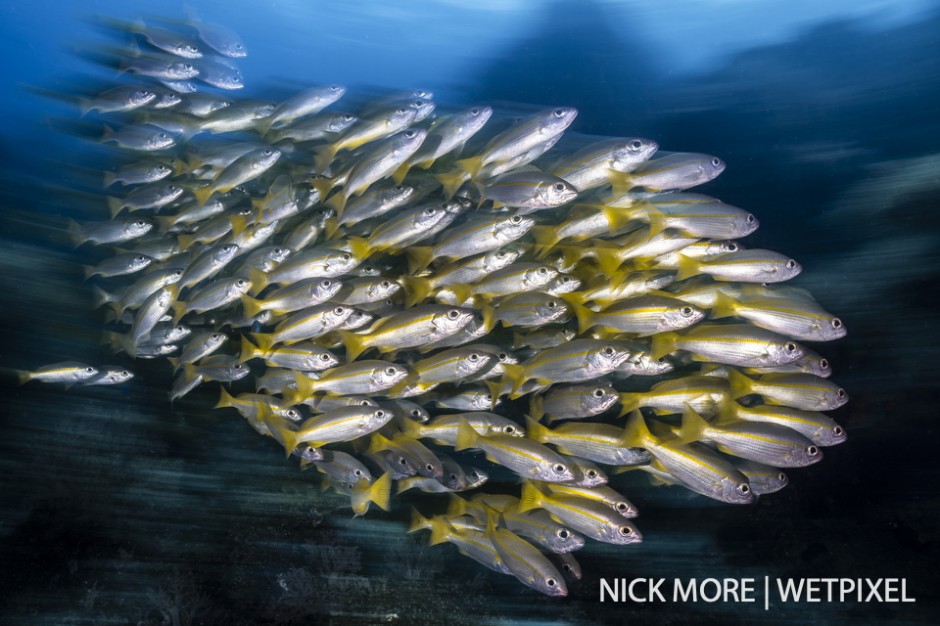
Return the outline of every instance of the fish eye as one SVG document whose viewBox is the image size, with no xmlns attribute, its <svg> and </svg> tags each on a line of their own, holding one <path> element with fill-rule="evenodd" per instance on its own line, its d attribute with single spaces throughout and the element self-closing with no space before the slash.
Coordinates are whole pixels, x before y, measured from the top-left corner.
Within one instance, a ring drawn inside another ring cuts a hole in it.
<svg viewBox="0 0 940 626">
<path fill-rule="evenodd" d="M 357 468 L 353 472 L 355 476 L 360 477 L 364 474 L 363 473 L 362 470 Z"/>
<path fill-rule="evenodd" d="M 797 350 L 797 347 L 795 343 L 791 342 L 787 342 L 784 347 L 787 352 L 791 352 L 791 353 Z"/>
<path fill-rule="evenodd" d="M 812 457 L 817 455 L 819 452 L 819 448 L 814 445 L 812 445 L 806 448 L 806 450 L 807 454 Z"/>
<path fill-rule="evenodd" d="M 640 140 L 635 140 L 631 142 L 630 146 L 634 151 L 638 151 L 642 148 L 643 144 Z"/>
<path fill-rule="evenodd" d="M 586 472 L 585 473 L 588 478 L 592 478 L 592 479 L 597 477 L 597 473 L 595 470 L 591 469 Z"/>
<path fill-rule="evenodd" d="M 415 409 L 411 411 L 411 415 L 416 418 L 420 417 L 422 415 L 421 414 L 420 410 L 416 409 Z"/>
<path fill-rule="evenodd" d="M 375 411 L 374 416 L 379 419 L 384 418 L 386 414 L 384 410 L 380 409 Z"/>
<path fill-rule="evenodd" d="M 557 183 L 553 185 L 554 189 L 558 192 L 562 192 L 565 191 L 566 187 L 563 183 Z"/>
<path fill-rule="evenodd" d="M 565 114 L 565 110 L 560 108 L 553 110 L 553 115 L 558 118 L 562 118 Z"/>
<path fill-rule="evenodd" d="M 458 477 L 457 476 L 455 473 L 451 473 L 449 476 L 450 480 L 452 481 L 456 481 Z"/>
<path fill-rule="evenodd" d="M 828 370 L 829 368 L 829 364 L 827 359 L 823 358 L 819 361 L 820 368 L 824 370 Z"/>
<path fill-rule="evenodd" d="M 286 413 L 287 417 L 292 420 L 298 417 L 299 417 L 297 411 L 293 409 L 289 409 Z"/>
<path fill-rule="evenodd" d="M 436 214 L 436 209 L 433 207 L 428 207 L 424 212 L 424 214 L 428 216 L 432 216 Z"/>
<path fill-rule="evenodd" d="M 218 341 L 222 339 L 222 335 L 218 333 L 215 333 L 210 336 L 210 339 L 214 341 Z"/>
<path fill-rule="evenodd" d="M 740 494 L 744 495 L 748 495 L 751 491 L 748 483 L 740 483 L 736 489 Z"/>
<path fill-rule="evenodd" d="M 694 312 L 692 308 L 688 306 L 684 306 L 686 307 L 682 307 L 680 312 L 683 317 L 690 317 Z"/>
<path fill-rule="evenodd" d="M 551 300 L 547 302 L 548 309 L 549 308 L 554 308 L 557 306 L 555 301 Z"/>
<path fill-rule="evenodd" d="M 371 404 L 369 400 L 368 399 L 364 399 L 358 402 L 359 406 L 371 406 Z"/>
<path fill-rule="evenodd" d="M 491 394 L 487 393 L 483 393 L 481 397 L 486 402 L 491 402 L 492 398 Z"/>
<path fill-rule="evenodd" d="M 560 474 L 564 473 L 567 469 L 565 465 L 558 463 L 560 464 L 555 464 L 552 468 L 554 472 Z"/>
<path fill-rule="evenodd" d="M 394 376 L 397 372 L 397 370 L 393 367 L 389 367 L 385 369 L 385 374 L 388 376 Z"/>
<path fill-rule="evenodd" d="M 617 502 L 616 505 L 616 509 L 620 512 L 628 511 L 629 510 L 629 506 L 624 502 Z"/>
<path fill-rule="evenodd" d="M 452 309 L 447 312 L 447 317 L 452 320 L 456 320 L 460 317 L 460 313 L 457 309 Z"/>
<path fill-rule="evenodd" d="M 320 286 L 323 288 L 328 288 L 332 286 L 332 281 L 328 279 L 324 279 L 326 280 L 321 281 Z"/>
<path fill-rule="evenodd" d="M 791 259 L 787 261 L 786 266 L 787 269 L 793 270 L 797 267 L 797 263 L 795 260 Z"/>
<path fill-rule="evenodd" d="M 503 430 L 504 430 L 504 432 L 508 434 L 512 434 L 516 432 L 516 430 L 514 426 L 510 425 L 506 425 Z"/>
<path fill-rule="evenodd" d="M 338 85 L 332 84 L 328 86 L 331 91 L 337 91 L 341 88 Z"/>
<path fill-rule="evenodd" d="M 94 368 L 89 366 L 90 367 L 86 367 L 84 371 L 85 371 L 86 374 L 94 374 L 95 372 Z"/>
<path fill-rule="evenodd" d="M 334 308 L 333 313 L 336 315 L 342 315 L 345 311 L 344 307 L 340 306 Z"/>
<path fill-rule="evenodd" d="M 354 115 L 350 114 L 347 114 L 343 116 L 344 121 L 351 122 L 355 120 L 356 119 Z"/>
<path fill-rule="evenodd" d="M 471 362 L 477 362 L 479 359 L 479 355 L 476 353 L 472 353 L 468 355 L 468 360 Z"/>
<path fill-rule="evenodd" d="M 738 251 L 739 247 L 738 244 L 731 242 L 732 243 L 728 243 L 726 248 L 728 252 L 734 252 Z"/>
<path fill-rule="evenodd" d="M 508 354 L 504 352 L 497 353 L 497 357 L 499 361 L 504 361 L 508 359 Z"/>
<path fill-rule="evenodd" d="M 126 377 L 130 376 L 130 372 L 127 371 L 127 370 L 123 370 L 120 372 L 120 376 L 122 377 Z"/>
<path fill-rule="evenodd" d="M 147 222 L 146 222 L 142 220 L 139 220 L 134 223 L 134 226 L 141 228 L 147 225 Z"/>
<path fill-rule="evenodd" d="M 844 432 L 842 428 L 843 427 L 836 425 L 838 426 L 833 427 L 832 431 L 834 435 L 839 436 L 841 436 Z"/>
<path fill-rule="evenodd" d="M 408 109 L 406 108 L 401 107 L 396 110 L 396 112 L 399 114 L 404 114 L 408 113 Z"/>
<path fill-rule="evenodd" d="M 478 116 L 480 112 L 481 111 L 477 108 L 473 108 L 469 111 L 472 116 Z"/>
<path fill-rule="evenodd" d="M 606 346 L 603 350 L 603 354 L 607 356 L 611 356 L 615 353 L 615 349 L 611 346 Z"/>
<path fill-rule="evenodd" d="M 434 467 L 432 464 L 428 463 L 429 464 L 426 464 L 425 468 L 428 472 L 432 472 L 434 471 Z"/>
<path fill-rule="evenodd" d="M 324 353 L 320 355 L 321 360 L 325 362 L 331 361 L 330 360 L 330 355 L 326 353 Z"/>
<path fill-rule="evenodd" d="M 412 129 L 410 130 L 409 130 L 404 133 L 405 137 L 410 138 L 416 137 L 417 131 Z"/>
<path fill-rule="evenodd" d="M 619 532 L 621 536 L 627 537 L 631 536 L 633 533 L 633 529 L 628 526 L 624 526 L 619 528 Z"/>
<path fill-rule="evenodd" d="M 605 394 L 605 392 L 603 388 L 596 388 L 593 392 L 593 396 L 597 398 L 602 398 Z"/>
<path fill-rule="evenodd" d="M 234 47 L 239 50 L 243 49 L 244 46 L 240 43 L 235 43 Z"/>
<path fill-rule="evenodd" d="M 181 277 L 183 274 L 183 270 L 176 270 L 170 275 L 173 277 Z"/>
<path fill-rule="evenodd" d="M 238 279 L 236 282 L 236 286 L 240 287 L 244 287 L 247 283 L 248 282 L 243 279 Z"/>
<path fill-rule="evenodd" d="M 134 260 L 134 261 L 138 263 L 142 263 L 146 261 L 147 257 L 143 255 L 137 255 Z"/>
<path fill-rule="evenodd" d="M 833 318 L 830 322 L 831 326 L 836 329 L 840 329 L 843 325 L 842 321 L 838 318 Z"/>
<path fill-rule="evenodd" d="M 745 219 L 745 221 L 749 224 L 750 224 L 754 223 L 756 219 L 754 215 L 749 213 L 748 213 Z"/>
<path fill-rule="evenodd" d="M 158 133 L 158 137 L 161 139 L 165 139 L 169 137 L 168 136 L 166 133 L 160 132 L 162 133 Z"/>
<path fill-rule="evenodd" d="M 839 388 L 836 393 L 839 398 L 844 398 L 846 397 L 846 393 L 844 389 L 840 388 Z"/>
<path fill-rule="evenodd" d="M 345 262 L 351 260 L 351 255 L 347 253 L 345 253 L 341 255 L 341 260 Z"/>
<path fill-rule="evenodd" d="M 558 584 L 556 580 L 552 578 L 549 578 L 545 580 L 547 586 L 550 587 L 554 587 Z"/>
<path fill-rule="evenodd" d="M 722 162 L 719 158 L 715 157 L 713 157 L 711 161 L 711 164 L 715 167 L 716 167 L 720 166 Z"/>
<path fill-rule="evenodd" d="M 548 272 L 547 268 L 543 267 L 541 267 L 537 270 L 540 275 L 546 275 Z"/>
<path fill-rule="evenodd" d="M 399 464 L 404 466 L 407 465 L 407 460 L 403 457 L 399 457 Z"/>
<path fill-rule="evenodd" d="M 786 474 L 782 472 L 781 471 L 778 475 L 778 479 L 782 482 L 787 482 L 788 480 Z"/>
<path fill-rule="evenodd" d="M 515 215 L 510 218 L 510 222 L 513 224 L 517 225 L 521 223 L 522 219 L 520 215 Z"/>
</svg>

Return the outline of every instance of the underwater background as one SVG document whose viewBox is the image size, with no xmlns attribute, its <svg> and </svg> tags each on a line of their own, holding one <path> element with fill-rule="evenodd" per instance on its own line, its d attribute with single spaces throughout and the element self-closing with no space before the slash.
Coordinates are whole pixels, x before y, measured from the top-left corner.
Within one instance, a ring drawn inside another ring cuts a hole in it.
<svg viewBox="0 0 940 626">
<path fill-rule="evenodd" d="M 134 381 L 115 387 L 64 389 L 3 379 L 0 430 L 0 623 L 19 624 L 620 624 L 939 623 L 937 543 L 940 504 L 937 421 L 940 332 L 936 288 L 940 267 L 940 12 L 928 2 L 649 2 L 517 0 L 335 3 L 295 2 L 191 2 L 202 16 L 238 31 L 251 52 L 239 62 L 250 97 L 335 80 L 355 90 L 426 87 L 446 104 L 517 103 L 578 108 L 572 132 L 652 138 L 670 149 L 718 154 L 728 170 L 701 191 L 756 213 L 762 224 L 747 244 L 782 251 L 801 261 L 805 271 L 795 281 L 846 322 L 848 337 L 822 347 L 852 402 L 833 413 L 850 437 L 815 466 L 789 472 L 790 486 L 747 507 L 724 505 L 680 490 L 652 488 L 641 475 L 617 485 L 640 509 L 644 543 L 625 547 L 591 544 L 577 554 L 584 572 L 563 600 L 547 598 L 405 531 L 418 494 L 395 497 L 393 509 L 353 519 L 344 497 L 327 492 L 231 412 L 211 411 L 219 392 L 204 387 L 171 406 L 166 395 L 170 376 L 163 363 L 137 361 Z M 99 341 L 101 318 L 80 268 L 89 249 L 72 250 L 65 235 L 66 219 L 101 219 L 79 191 L 107 164 L 106 152 L 90 142 L 73 106 L 37 95 L 35 87 L 64 94 L 109 77 L 87 59 L 101 38 L 94 17 L 183 16 L 182 3 L 35 1 L 0 5 L 0 116 L 0 321 L 0 367 L 29 369 L 60 360 L 114 361 Z M 600 578 L 904 578 L 916 604 L 838 603 L 763 604 L 598 603 Z"/>
</svg>

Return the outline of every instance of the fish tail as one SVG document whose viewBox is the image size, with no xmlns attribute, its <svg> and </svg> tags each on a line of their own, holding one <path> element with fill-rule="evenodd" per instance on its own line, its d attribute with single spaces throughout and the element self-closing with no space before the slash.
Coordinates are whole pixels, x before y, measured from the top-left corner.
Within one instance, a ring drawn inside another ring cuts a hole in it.
<svg viewBox="0 0 940 626">
<path fill-rule="evenodd" d="M 433 261 L 433 248 L 429 246 L 413 246 L 406 249 L 405 253 L 408 260 L 410 274 L 414 274 L 423 270 Z"/>
<path fill-rule="evenodd" d="M 701 440 L 707 423 L 687 402 L 683 411 L 681 425 L 677 433 L 678 443 L 685 444 Z"/>
<path fill-rule="evenodd" d="M 538 258 L 544 257 L 560 240 L 557 234 L 556 228 L 549 226 L 534 226 L 531 230 L 535 243 L 535 253 Z"/>
<path fill-rule="evenodd" d="M 85 240 L 85 234 L 81 225 L 73 219 L 68 219 L 67 231 L 74 248 L 78 248 Z"/>
<path fill-rule="evenodd" d="M 264 310 L 263 306 L 265 302 L 254 298 L 246 294 L 242 294 L 240 297 L 244 314 L 248 318 L 253 318 Z"/>
<path fill-rule="evenodd" d="M 450 291 L 454 293 L 456 305 L 461 306 L 472 298 L 473 293 L 471 285 L 460 283 L 455 283 L 447 287 Z"/>
<path fill-rule="evenodd" d="M 187 312 L 187 302 L 183 301 L 174 301 L 171 305 L 173 312 L 173 323 L 177 324 Z"/>
<path fill-rule="evenodd" d="M 656 236 L 668 227 L 667 217 L 652 205 L 648 203 L 643 203 L 645 216 L 649 224 L 649 236 L 652 237 Z"/>
<path fill-rule="evenodd" d="M 631 190 L 634 186 L 633 178 L 630 174 L 611 169 L 608 169 L 608 179 L 612 186 L 612 190 L 615 196 L 620 196 Z"/>
<path fill-rule="evenodd" d="M 752 386 L 753 380 L 741 372 L 734 368 L 728 368 L 730 391 L 730 397 L 733 399 L 739 398 L 754 393 Z"/>
<path fill-rule="evenodd" d="M 181 252 L 188 250 L 196 241 L 196 236 L 194 235 L 182 234 L 177 235 L 177 239 L 179 246 Z"/>
<path fill-rule="evenodd" d="M 655 442 L 656 440 L 650 431 L 641 413 L 637 410 L 632 413 L 628 419 L 620 439 L 619 443 L 624 446 L 633 447 L 645 447 L 651 442 Z"/>
<path fill-rule="evenodd" d="M 409 528 L 406 532 L 409 533 L 415 532 L 419 530 L 432 530 L 432 525 L 431 520 L 423 516 L 416 508 L 412 508 L 412 516 Z"/>
<path fill-rule="evenodd" d="M 22 385 L 28 382 L 32 379 L 32 373 L 28 371 L 24 370 L 13 370 L 17 377 L 18 385 Z"/>
<path fill-rule="evenodd" d="M 735 306 L 736 302 L 729 296 L 720 290 L 716 291 L 716 297 L 715 304 L 711 307 L 710 318 L 717 319 L 728 317 L 736 316 Z"/>
<path fill-rule="evenodd" d="M 114 131 L 111 127 L 106 124 L 104 124 L 103 132 L 100 141 L 102 143 L 106 143 L 113 140 Z"/>
<path fill-rule="evenodd" d="M 530 399 L 529 412 L 533 420 L 540 420 L 545 415 L 544 406 L 544 397 L 540 394 L 533 394 Z"/>
<path fill-rule="evenodd" d="M 576 315 L 578 323 L 578 332 L 581 336 L 589 329 L 595 325 L 594 312 L 583 305 L 573 302 L 569 302 Z"/>
<path fill-rule="evenodd" d="M 391 479 L 391 474 L 386 472 L 372 483 L 362 494 L 362 512 L 356 511 L 359 514 L 363 514 L 367 511 L 369 502 L 373 503 L 383 510 L 390 511 Z M 354 511 L 356 507 L 354 502 Z"/>
<path fill-rule="evenodd" d="M 106 189 L 114 185 L 117 181 L 117 176 L 114 172 L 106 171 L 103 176 L 103 184 L 105 189 Z"/>
<path fill-rule="evenodd" d="M 621 257 L 619 248 L 603 248 L 599 247 L 594 250 L 599 266 L 605 277 L 609 278 L 614 275 L 623 262 Z"/>
<path fill-rule="evenodd" d="M 124 206 L 120 199 L 112 196 L 108 196 L 106 200 L 110 215 L 111 219 L 115 219 L 122 210 Z"/>
<path fill-rule="evenodd" d="M 220 386 L 220 397 L 218 403 L 212 408 L 223 408 L 234 407 L 236 402 L 234 397 L 226 391 L 225 386 Z"/>
<path fill-rule="evenodd" d="M 433 518 L 429 521 L 431 526 L 430 528 L 431 532 L 428 543 L 429 546 L 447 542 L 450 540 L 451 527 L 444 518 Z"/>
<path fill-rule="evenodd" d="M 638 409 L 640 403 L 641 397 L 640 393 L 622 392 L 619 395 L 619 401 L 621 405 L 621 409 L 618 416 L 621 417 Z"/>
<path fill-rule="evenodd" d="M 687 279 L 700 273 L 700 266 L 697 260 L 693 258 L 680 254 L 679 256 L 678 271 L 676 276 L 676 280 L 679 281 Z"/>
<path fill-rule="evenodd" d="M 544 495 L 534 484 L 529 481 L 522 482 L 522 489 L 519 502 L 517 506 L 517 513 L 523 513 L 535 509 L 541 508 L 544 500 Z"/>
<path fill-rule="evenodd" d="M 458 451 L 474 447 L 476 445 L 479 435 L 476 430 L 471 427 L 466 421 L 461 421 L 458 426 L 456 441 L 454 446 L 454 450 Z"/>
<path fill-rule="evenodd" d="M 272 333 L 251 333 L 251 336 L 258 348 L 258 352 L 265 356 L 270 353 L 275 343 L 274 334 Z"/>
<path fill-rule="evenodd" d="M 484 301 L 479 307 L 483 316 L 484 328 L 488 331 L 492 330 L 496 324 L 495 316 L 496 310 L 492 305 Z M 502 325 L 507 326 L 505 319 Z"/>
<path fill-rule="evenodd" d="M 175 177 L 182 174 L 189 173 L 192 168 L 190 164 L 183 160 L 178 158 L 174 158 L 172 163 L 173 173 Z"/>
<path fill-rule="evenodd" d="M 490 395 L 490 410 L 494 409 L 498 403 L 500 397 L 503 393 L 503 386 L 501 382 L 492 379 L 488 379 L 483 382 L 488 388 Z"/>
<path fill-rule="evenodd" d="M 324 172 L 330 164 L 331 164 L 340 148 L 337 143 L 332 143 L 315 150 L 314 156 L 314 164 L 318 172 Z"/>
<path fill-rule="evenodd" d="M 399 167 L 392 175 L 392 177 L 396 185 L 401 185 L 408 173 L 412 165 L 406 162 Z"/>
<path fill-rule="evenodd" d="M 347 362 L 352 362 L 365 350 L 369 348 L 365 341 L 365 337 L 348 331 L 343 331 L 338 331 L 346 351 L 346 356 Z"/>
<path fill-rule="evenodd" d="M 152 219 L 156 221 L 158 228 L 161 233 L 167 233 L 176 223 L 176 215 L 168 215 L 166 216 L 153 216 Z"/>
<path fill-rule="evenodd" d="M 212 185 L 208 185 L 200 188 L 193 189 L 192 192 L 196 199 L 199 206 L 204 206 L 208 200 L 212 195 L 215 191 Z"/>
<path fill-rule="evenodd" d="M 401 280 L 406 296 L 406 306 L 409 307 L 421 302 L 427 298 L 431 290 L 431 282 L 428 278 L 409 276 L 402 276 Z"/>
<path fill-rule="evenodd" d="M 368 258 L 373 250 L 370 241 L 366 239 L 358 237 L 349 237 L 349 242 L 350 250 L 356 258 L 361 261 Z"/>
<path fill-rule="evenodd" d="M 461 169 L 470 174 L 471 179 L 475 177 L 479 174 L 483 167 L 483 156 L 481 155 L 459 160 L 456 163 Z"/>
<path fill-rule="evenodd" d="M 443 188 L 445 200 L 450 200 L 456 193 L 463 184 L 469 178 L 465 172 L 457 170 L 452 172 L 437 174 L 434 176 L 441 184 Z"/>
<path fill-rule="evenodd" d="M 531 439 L 537 442 L 542 443 L 549 441 L 552 433 L 550 429 L 540 423 L 531 417 L 526 416 L 526 436 Z"/>
<path fill-rule="evenodd" d="M 97 269 L 93 266 L 89 265 L 82 265 L 84 277 L 86 281 L 98 273 Z"/>
<path fill-rule="evenodd" d="M 239 215 L 237 216 L 233 216 L 229 218 L 229 221 L 232 226 L 232 235 L 237 237 L 239 235 L 244 232 L 248 225 L 248 219 L 244 216 Z"/>
<path fill-rule="evenodd" d="M 407 417 L 403 417 L 396 420 L 401 430 L 402 434 L 415 440 L 420 439 L 424 436 L 422 431 L 421 424 Z"/>
<path fill-rule="evenodd" d="M 378 432 L 374 432 L 370 437 L 368 447 L 366 451 L 366 455 L 375 455 L 385 450 L 389 449 L 391 445 L 391 441 Z"/>
<path fill-rule="evenodd" d="M 98 308 L 107 304 L 112 304 L 118 301 L 115 295 L 109 293 L 97 285 L 92 285 L 92 292 L 94 301 L 93 304 L 94 308 Z"/>
<path fill-rule="evenodd" d="M 635 212 L 608 206 L 604 206 L 601 210 L 605 218 L 608 222 L 608 233 L 612 234 L 617 232 L 626 224 L 635 217 Z"/>
<path fill-rule="evenodd" d="M 324 230 L 327 239 L 332 239 L 336 234 L 340 227 L 340 223 L 338 217 L 331 217 L 326 220 L 324 226 Z"/>
<path fill-rule="evenodd" d="M 261 356 L 266 356 L 264 352 L 258 349 L 255 345 L 251 343 L 245 335 L 241 335 L 241 349 L 238 362 L 243 363 L 253 358 Z"/>
<path fill-rule="evenodd" d="M 454 493 L 450 493 L 449 503 L 446 512 L 446 517 L 451 518 L 459 517 L 468 513 L 468 504 L 466 500 L 460 496 Z"/>
<path fill-rule="evenodd" d="M 270 283 L 270 279 L 268 275 L 259 269 L 253 267 L 249 269 L 249 280 L 251 284 L 251 291 L 255 294 L 257 294 L 264 290 Z M 247 314 L 247 308 L 246 310 L 246 316 Z"/>
<path fill-rule="evenodd" d="M 503 375 L 502 380 L 505 385 L 511 385 L 510 390 L 510 394 L 513 394 L 526 382 L 527 378 L 524 366 L 513 364 L 503 364 Z"/>
<path fill-rule="evenodd" d="M 651 345 L 650 356 L 652 360 L 657 360 L 669 354 L 675 350 L 675 344 L 676 334 L 671 332 L 654 334 L 651 339 Z"/>
</svg>

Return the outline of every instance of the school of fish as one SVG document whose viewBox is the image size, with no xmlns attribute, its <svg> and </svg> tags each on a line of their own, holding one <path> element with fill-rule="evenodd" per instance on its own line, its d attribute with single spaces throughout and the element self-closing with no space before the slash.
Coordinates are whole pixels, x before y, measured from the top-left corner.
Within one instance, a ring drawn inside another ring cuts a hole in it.
<svg viewBox="0 0 940 626">
<path fill-rule="evenodd" d="M 187 21 L 106 23 L 132 44 L 111 52 L 121 82 L 93 98 L 74 98 L 84 117 L 102 123 L 101 142 L 113 146 L 114 168 L 105 172 L 101 206 L 111 218 L 68 226 L 74 244 L 109 253 L 86 272 L 99 306 L 107 307 L 106 341 L 129 359 L 164 358 L 173 374 L 170 402 L 202 385 L 221 381 L 219 408 L 236 410 L 258 431 L 349 498 L 357 516 L 374 504 L 388 511 L 392 490 L 448 494 L 447 513 L 433 516 L 414 511 L 410 531 L 430 530 L 429 544 L 452 542 L 460 553 L 551 597 L 567 595 L 566 578 L 581 576 L 572 554 L 589 539 L 619 545 L 641 542 L 637 508 L 608 482 L 608 475 L 644 471 L 654 484 L 677 485 L 718 501 L 745 505 L 788 484 L 784 470 L 820 462 L 823 448 L 846 441 L 845 430 L 824 413 L 847 403 L 847 393 L 830 380 L 830 363 L 805 345 L 844 337 L 847 329 L 804 290 L 784 284 L 802 271 L 798 261 L 771 250 L 747 248 L 739 241 L 759 228 L 755 215 L 690 189 L 716 178 L 726 165 L 714 155 L 662 151 L 650 138 L 566 136 L 578 112 L 564 106 L 507 116 L 486 105 L 442 111 L 428 91 L 402 92 L 356 102 L 342 85 L 316 85 L 278 102 L 235 98 L 244 82 L 235 61 L 248 53 L 245 43 L 229 29 L 191 16 Z M 22 381 L 120 385 L 134 377 L 130 368 L 65 361 L 20 374 Z M 489 474 L 502 484 L 495 494 L 484 490 Z"/>
</svg>

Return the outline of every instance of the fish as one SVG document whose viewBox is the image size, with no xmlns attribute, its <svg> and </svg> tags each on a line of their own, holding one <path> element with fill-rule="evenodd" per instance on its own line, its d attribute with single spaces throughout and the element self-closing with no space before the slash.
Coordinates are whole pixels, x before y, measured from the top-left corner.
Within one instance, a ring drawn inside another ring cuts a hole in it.
<svg viewBox="0 0 940 626">
<path fill-rule="evenodd" d="M 20 370 L 16 372 L 18 380 L 21 385 L 34 380 L 46 383 L 61 383 L 72 384 L 87 381 L 98 375 L 100 370 L 95 367 L 84 363 L 73 361 L 65 361 L 44 366 L 32 371 Z"/>
</svg>

